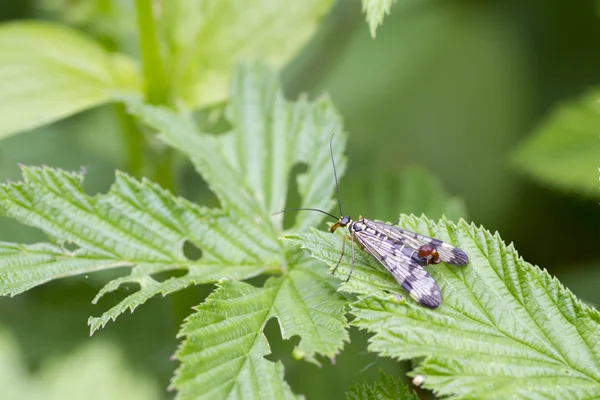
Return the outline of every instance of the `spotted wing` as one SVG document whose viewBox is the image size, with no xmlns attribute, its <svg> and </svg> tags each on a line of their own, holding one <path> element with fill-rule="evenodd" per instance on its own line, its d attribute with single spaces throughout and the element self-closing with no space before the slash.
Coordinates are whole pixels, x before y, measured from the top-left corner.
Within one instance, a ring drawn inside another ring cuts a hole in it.
<svg viewBox="0 0 600 400">
<path fill-rule="evenodd" d="M 365 230 L 360 231 L 355 231 L 353 234 L 357 241 L 363 246 L 364 250 L 376 258 L 389 272 L 395 279 L 409 294 L 415 301 L 421 305 L 431 308 L 436 308 L 440 305 L 442 300 L 440 291 L 435 281 L 425 269 L 403 253 L 401 249 L 392 241 L 383 239 Z"/>
<path fill-rule="evenodd" d="M 438 239 L 419 234 L 396 226 L 377 221 L 373 221 L 364 219 L 366 226 L 371 228 L 386 235 L 390 238 L 396 241 L 401 245 L 403 244 L 416 250 L 425 245 L 430 245 L 436 248 L 439 254 L 440 260 L 448 264 L 459 265 L 466 265 L 468 262 L 468 257 L 464 251 Z"/>
</svg>

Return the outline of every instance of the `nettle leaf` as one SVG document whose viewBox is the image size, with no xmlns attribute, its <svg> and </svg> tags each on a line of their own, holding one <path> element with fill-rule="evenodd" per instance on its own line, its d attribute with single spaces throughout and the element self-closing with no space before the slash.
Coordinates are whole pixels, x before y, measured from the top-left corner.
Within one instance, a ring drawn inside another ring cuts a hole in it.
<svg viewBox="0 0 600 400">
<path fill-rule="evenodd" d="M 441 239 L 462 248 L 469 256 L 470 263 L 463 268 L 441 264 L 427 268 L 441 288 L 443 303 L 439 308 L 432 310 L 421 307 L 409 298 L 398 302 L 398 294 L 407 297 L 389 274 L 370 256 L 357 248 L 353 277 L 340 289 L 358 295 L 358 299 L 350 305 L 355 318 L 351 324 L 373 333 L 369 349 L 382 355 L 400 359 L 414 359 L 417 366 L 411 374 L 424 376 L 424 387 L 449 398 L 542 399 L 593 398 L 600 396 L 600 313 L 584 304 L 545 271 L 523 261 L 511 244 L 507 246 L 498 235 L 464 222 L 454 224 L 443 220 L 436 224 L 424 218 L 402 216 L 400 225 L 416 232 Z M 336 264 L 340 253 L 342 233 L 334 235 L 312 229 L 310 233 L 289 236 L 291 240 L 310 250 L 313 256 L 331 266 Z M 346 276 L 351 270 L 351 256 L 347 250 L 338 271 Z"/>
<path fill-rule="evenodd" d="M 149 298 L 159 293 L 164 295 L 196 283 L 213 282 L 224 276 L 240 279 L 257 275 L 264 271 L 277 269 L 273 250 L 256 241 L 251 235 L 222 211 L 206 209 L 174 196 L 146 180 L 140 182 L 122 173 L 117 173 L 117 179 L 107 194 L 93 197 L 86 195 L 82 188 L 83 174 L 66 172 L 49 168 L 22 167 L 24 181 L 0 185 L 0 212 L 23 223 L 40 229 L 53 238 L 55 243 L 42 243 L 30 245 L 0 243 L 0 294 L 13 295 L 53 279 L 117 267 L 133 267 L 131 274 L 108 283 L 94 300 L 126 283 L 138 283 L 141 289 L 128 297 L 99 318 L 90 318 L 92 332 L 114 319 L 128 308 L 132 311 Z M 183 245 L 187 240 L 203 250 L 203 257 L 197 262 L 187 259 L 183 253 Z M 171 278 L 161 282 L 151 278 L 152 274 L 176 269 L 187 269 L 190 273 L 178 278 Z M 68 246 L 77 246 L 73 251 Z"/>
<path fill-rule="evenodd" d="M 379 380 L 372 385 L 364 384 L 355 384 L 347 393 L 347 398 L 350 400 L 419 400 L 418 396 L 400 381 L 380 371 Z"/>
<path fill-rule="evenodd" d="M 513 162 L 522 171 L 538 180 L 561 189 L 575 192 L 587 196 L 598 198 L 600 194 L 598 187 L 598 163 L 600 151 L 600 142 L 598 135 L 600 128 L 600 91 L 596 90 L 587 94 L 578 100 L 564 104 L 552 112 L 549 116 L 523 144 L 518 148 L 513 157 Z"/>
<path fill-rule="evenodd" d="M 330 166 L 329 140 L 335 132 L 333 150 L 341 174 L 346 167 L 342 154 L 345 138 L 341 130 L 341 120 L 328 99 L 309 102 L 304 98 L 292 104 L 285 100 L 277 82 L 264 66 L 255 64 L 239 67 L 231 89 L 231 102 L 226 111 L 233 129 L 225 134 L 214 136 L 199 132 L 191 115 L 185 112 L 176 113 L 165 108 L 148 106 L 131 100 L 130 108 L 137 117 L 159 132 L 160 137 L 189 156 L 218 198 L 231 219 L 243 226 L 255 241 L 273 248 L 271 265 L 281 268 L 283 276 L 270 279 L 260 288 L 238 283 L 224 282 L 213 296 L 190 317 L 181 333 L 186 339 L 176 357 L 183 362 L 172 384 L 183 398 L 207 397 L 281 398 L 292 394 L 282 379 L 282 368 L 263 358 L 269 351 L 262 332 L 269 318 L 277 317 L 284 339 L 298 334 L 302 338 L 295 352 L 296 356 L 317 363 L 316 354 L 332 357 L 340 350 L 348 336 L 345 326 L 343 297 L 336 293 L 336 283 L 317 262 L 304 256 L 297 250 L 290 250 L 278 239 L 282 231 L 282 215 L 271 217 L 272 212 L 284 209 L 290 171 L 296 163 L 307 163 L 308 169 L 297 178 L 303 205 L 328 209 L 334 204 L 332 197 L 334 188 Z M 324 216 L 317 213 L 298 214 L 293 229 L 301 230 L 320 222 Z M 229 331 L 223 338 L 214 332 Z"/>
<path fill-rule="evenodd" d="M 160 133 L 162 139 L 189 156 L 197 169 L 220 200 L 222 206 L 240 218 L 249 221 L 251 225 L 264 230 L 266 240 L 277 242 L 277 233 L 282 225 L 283 215 L 271 216 L 272 213 L 284 209 L 287 195 L 289 175 L 293 166 L 299 163 L 308 165 L 307 171 L 297 176 L 298 191 L 302 198 L 300 207 L 310 207 L 328 210 L 335 204 L 332 195 L 335 189 L 328 143 L 333 134 L 332 149 L 339 175 L 345 172 L 346 160 L 342 153 L 345 143 L 341 120 L 330 100 L 324 97 L 311 103 L 304 96 L 292 104 L 286 101 L 275 77 L 262 64 L 248 64 L 237 68 L 230 92 L 231 102 L 226 111 L 233 129 L 228 133 L 216 136 L 204 134 L 198 131 L 191 114 L 185 112 L 175 113 L 166 108 L 144 105 L 134 100 L 129 102 L 130 110 L 139 118 Z M 323 218 L 322 214 L 305 212 L 297 214 L 295 223 L 291 230 L 301 231 L 318 224 Z"/>
<path fill-rule="evenodd" d="M 231 0 L 172 0 L 163 3 L 162 31 L 169 56 L 169 69 L 173 83 L 173 95 L 184 100 L 189 107 L 194 108 L 213 104 L 226 98 L 232 68 L 241 60 L 247 61 L 262 60 L 274 68 L 282 68 L 312 36 L 322 18 L 333 5 L 334 0 L 308 0 L 297 2 L 283 2 L 279 0 L 247 0 L 242 2 Z"/>
<path fill-rule="evenodd" d="M 98 44 L 76 31 L 60 26 L 38 22 L 16 22 L 0 26 L 0 79 L 3 83 L 0 92 L 0 138 L 46 124 L 109 101 L 125 93 L 139 93 L 141 86 L 141 80 L 133 61 L 121 54 L 110 54 Z"/>
<path fill-rule="evenodd" d="M 217 136 L 199 132 L 189 114 L 131 102 L 131 108 L 143 120 L 158 130 L 161 138 L 188 154 L 221 202 L 222 209 L 207 209 L 175 196 L 146 180 L 138 181 L 120 172 L 108 193 L 89 197 L 82 189 L 83 173 L 72 173 L 45 167 L 22 167 L 24 181 L 0 184 L 0 213 L 41 230 L 50 237 L 50 242 L 27 245 L 0 242 L 0 294 L 13 295 L 56 278 L 112 268 L 130 267 L 130 274 L 111 281 L 99 292 L 94 302 L 126 283 L 138 284 L 140 288 L 99 317 L 89 319 L 92 333 L 127 310 L 135 308 L 157 294 L 165 295 L 194 284 L 221 282 L 219 289 L 190 317 L 181 334 L 185 338 L 178 356 L 183 363 L 173 384 L 184 398 L 210 392 L 210 398 L 249 396 L 245 388 L 254 388 L 258 376 L 262 381 L 255 398 L 278 398 L 292 395 L 284 381 L 281 366 L 263 358 L 270 351 L 262 333 L 269 318 L 277 318 L 285 339 L 298 334 L 300 341 L 293 354 L 317 364 L 317 356 L 334 357 L 348 340 L 344 297 L 336 291 L 337 283 L 318 262 L 278 238 L 282 235 L 282 218 L 270 216 L 285 206 L 289 174 L 296 163 L 307 163 L 307 170 L 298 177 L 298 191 L 311 206 L 332 207 L 334 187 L 329 166 L 329 141 L 335 131 L 333 149 L 341 175 L 346 164 L 341 155 L 345 142 L 340 118 L 328 100 L 286 102 L 274 77 L 264 66 L 250 65 L 238 68 L 231 91 L 232 101 L 227 110 L 232 131 Z M 308 213 L 297 217 L 294 229 L 303 229 L 322 220 L 322 214 Z M 236 282 L 262 273 L 275 274 L 261 288 Z M 187 242 L 203 251 L 198 261 L 186 258 L 182 249 Z M 188 274 L 163 280 L 155 279 L 156 273 L 182 269 Z M 233 340 L 221 342 L 212 333 L 231 326 Z M 213 384 L 211 392 L 204 383 L 207 378 Z M 236 337 L 244 331 L 256 339 L 249 342 L 246 334 Z"/>
<path fill-rule="evenodd" d="M 264 357 L 271 352 L 263 331 L 268 320 L 274 317 L 278 318 L 283 338 L 288 339 L 297 334 L 302 338 L 294 354 L 316 363 L 312 355 L 317 352 L 332 358 L 340 349 L 339 338 L 347 338 L 344 315 L 345 302 L 339 297 L 332 301 L 333 289 L 326 271 L 317 267 L 313 262 L 307 261 L 282 277 L 270 278 L 261 289 L 245 283 L 226 280 L 220 283 L 218 288 L 185 323 L 180 334 L 186 338 L 176 356 L 182 363 L 172 383 L 178 389 L 181 398 L 207 399 L 224 398 L 255 399 L 295 397 L 283 379 L 283 364 L 270 362 Z"/>
<path fill-rule="evenodd" d="M 393 4 L 397 0 L 362 0 L 362 6 L 363 10 L 366 14 L 366 18 L 369 25 L 370 31 L 373 38 L 376 36 L 376 30 L 379 25 L 383 23 L 384 16 L 390 13 L 391 8 Z"/>
</svg>

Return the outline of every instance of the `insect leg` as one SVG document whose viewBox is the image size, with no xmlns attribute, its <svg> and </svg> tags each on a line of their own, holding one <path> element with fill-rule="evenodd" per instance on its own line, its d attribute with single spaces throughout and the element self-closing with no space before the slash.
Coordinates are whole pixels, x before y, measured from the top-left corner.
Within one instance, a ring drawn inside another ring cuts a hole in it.
<svg viewBox="0 0 600 400">
<path fill-rule="evenodd" d="M 352 258 L 352 264 L 350 272 L 347 277 L 345 282 L 348 282 L 352 274 L 354 268 L 355 262 L 355 255 L 354 246 L 355 240 L 353 232 L 351 235 L 351 240 Z"/>
<path fill-rule="evenodd" d="M 344 254 L 346 238 L 346 236 L 344 236 L 342 246 L 340 257 L 336 265 L 331 272 L 332 276 L 333 275 L 339 266 L 343 258 Z"/>
</svg>

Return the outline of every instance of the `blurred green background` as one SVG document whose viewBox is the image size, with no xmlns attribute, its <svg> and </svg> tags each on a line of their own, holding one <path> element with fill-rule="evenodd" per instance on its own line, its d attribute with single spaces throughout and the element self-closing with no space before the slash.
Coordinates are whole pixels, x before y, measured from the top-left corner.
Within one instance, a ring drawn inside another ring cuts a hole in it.
<svg viewBox="0 0 600 400">
<path fill-rule="evenodd" d="M 521 175 L 509 162 L 512 152 L 559 103 L 578 97 L 600 82 L 600 27 L 597 1 L 537 0 L 462 0 L 400 0 L 378 30 L 376 39 L 371 38 L 359 1 L 340 0 L 324 20 L 312 41 L 283 71 L 284 86 L 290 99 L 305 91 L 314 97 L 327 92 L 344 118 L 348 137 L 348 170 L 339 184 L 345 213 L 393 221 L 399 213 L 421 212 L 395 208 L 400 177 L 405 168 L 419 166 L 434 175 L 448 193 L 463 200 L 470 220 L 502 235 L 504 241 L 513 242 L 524 259 L 547 269 L 583 300 L 600 305 L 600 274 L 598 201 L 551 188 Z M 195 287 L 165 298 L 156 298 L 89 338 L 86 320 L 119 301 L 127 287 L 111 294 L 94 307 L 90 301 L 111 275 L 103 274 L 59 280 L 10 299 L 0 298 L 0 322 L 6 334 L 0 335 L 0 347 L 13 348 L 15 356 L 6 365 L 19 365 L 24 371 L 20 379 L 40 381 L 54 361 L 78 356 L 91 343 L 112 348 L 96 354 L 121 354 L 113 370 L 127 369 L 137 384 L 151 388 L 157 399 L 174 396 L 165 390 L 176 363 L 169 360 L 177 345 L 175 337 L 182 319 L 210 292 L 211 287 Z M 113 105 L 90 110 L 45 127 L 11 137 L 0 143 L 0 181 L 20 178 L 17 162 L 87 171 L 85 184 L 88 193 L 104 192 L 112 182 L 115 169 L 126 169 L 127 164 Z M 271 359 L 281 359 L 286 367 L 286 377 L 294 390 L 312 399 L 339 397 L 353 381 L 376 379 L 378 367 L 401 377 L 407 366 L 366 353 L 366 335 L 352 331 L 352 342 L 332 365 L 325 359 L 322 369 L 291 359 L 294 343 L 282 342 L 276 325 L 272 320 L 266 332 L 274 344 Z M 4 21 L 30 18 L 55 20 L 81 28 L 103 39 L 97 29 L 81 22 L 84 1 L 50 0 L 0 1 L 0 18 Z M 175 178 L 177 193 L 209 206 L 217 203 L 189 163 L 178 159 Z M 45 239 L 41 234 L 3 218 L 0 225 L 0 240 L 31 243 Z M 135 32 L 134 22 L 119 29 Z M 133 393 L 133 383 L 120 393 Z"/>
</svg>

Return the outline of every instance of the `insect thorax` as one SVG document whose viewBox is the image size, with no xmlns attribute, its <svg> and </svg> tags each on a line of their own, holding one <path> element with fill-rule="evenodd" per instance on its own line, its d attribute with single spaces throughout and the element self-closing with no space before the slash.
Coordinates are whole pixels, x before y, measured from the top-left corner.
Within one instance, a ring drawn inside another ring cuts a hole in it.
<svg viewBox="0 0 600 400">
<path fill-rule="evenodd" d="M 356 221 L 350 220 L 349 225 L 348 223 L 347 228 L 350 233 L 363 231 L 366 227 L 365 223 L 363 218 L 360 218 L 360 219 Z"/>
</svg>

